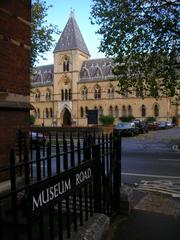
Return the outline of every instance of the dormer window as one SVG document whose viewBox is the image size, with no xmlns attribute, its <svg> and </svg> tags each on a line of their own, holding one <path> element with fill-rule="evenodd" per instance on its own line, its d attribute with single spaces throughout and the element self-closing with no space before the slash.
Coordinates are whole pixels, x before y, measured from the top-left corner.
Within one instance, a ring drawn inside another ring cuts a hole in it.
<svg viewBox="0 0 180 240">
<path fill-rule="evenodd" d="M 65 72 L 69 72 L 69 60 L 66 56 L 63 63 L 63 71 Z"/>
<path fill-rule="evenodd" d="M 98 67 L 95 72 L 95 77 L 100 77 L 102 75 L 100 69 Z"/>
<path fill-rule="evenodd" d="M 88 78 L 89 76 L 87 69 L 84 69 L 82 75 L 84 78 Z"/>
</svg>

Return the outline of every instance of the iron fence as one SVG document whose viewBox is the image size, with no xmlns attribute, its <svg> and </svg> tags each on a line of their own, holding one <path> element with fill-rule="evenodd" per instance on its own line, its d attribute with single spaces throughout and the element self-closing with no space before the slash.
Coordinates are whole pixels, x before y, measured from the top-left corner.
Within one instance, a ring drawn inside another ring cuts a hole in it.
<svg viewBox="0 0 180 240">
<path fill-rule="evenodd" d="M 52 136 L 51 134 L 47 135 L 43 133 L 34 135 L 27 136 L 19 131 L 17 148 L 11 150 L 9 166 L 5 167 L 0 170 L 0 174 L 4 174 L 8 176 L 8 181 L 1 183 L 0 200 L 0 239 L 21 240 L 52 239 L 50 240 L 59 239 L 70 238 L 73 231 L 77 231 L 79 227 L 83 225 L 95 212 L 104 213 L 111 216 L 120 210 L 120 201 L 121 143 L 121 139 L 112 135 L 103 135 L 96 137 L 96 135 L 86 134 L 82 139 L 80 135 L 74 140 L 71 134 L 67 139 L 64 134 L 61 139 L 57 134 Z"/>
</svg>

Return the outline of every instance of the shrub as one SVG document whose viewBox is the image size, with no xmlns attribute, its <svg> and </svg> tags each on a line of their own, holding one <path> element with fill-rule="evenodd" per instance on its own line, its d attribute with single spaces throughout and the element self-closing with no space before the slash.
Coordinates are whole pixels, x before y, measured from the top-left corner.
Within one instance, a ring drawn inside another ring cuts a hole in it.
<svg viewBox="0 0 180 240">
<path fill-rule="evenodd" d="M 136 118 L 133 116 L 128 116 L 126 117 L 122 117 L 119 119 L 123 122 L 130 122 Z"/>
<path fill-rule="evenodd" d="M 105 116 L 103 115 L 99 117 L 100 122 L 105 125 L 112 124 L 114 123 L 115 119 L 112 115 L 109 115 Z"/>
</svg>

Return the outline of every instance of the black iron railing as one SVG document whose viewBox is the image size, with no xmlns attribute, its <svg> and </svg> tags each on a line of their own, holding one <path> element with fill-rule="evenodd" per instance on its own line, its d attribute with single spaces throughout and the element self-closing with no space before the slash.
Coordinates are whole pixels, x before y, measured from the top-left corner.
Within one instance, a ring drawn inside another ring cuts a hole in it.
<svg viewBox="0 0 180 240">
<path fill-rule="evenodd" d="M 4 174 L 9 179 L 5 182 L 1 183 L 0 202 L 0 239 L 25 240 L 48 239 L 62 239 L 65 237 L 70 238 L 72 232 L 78 230 L 78 227 L 83 225 L 95 212 L 104 213 L 110 216 L 119 211 L 120 207 L 120 192 L 121 138 L 112 136 L 104 135 L 96 137 L 96 135 L 87 134 L 81 138 L 79 134 L 75 140 L 71 135 L 67 139 L 64 134 L 61 139 L 57 134 L 34 133 L 27 137 L 25 134 L 19 133 L 18 138 L 18 144 L 16 150 L 11 150 L 9 166 L 0 170 L 0 174 Z"/>
</svg>

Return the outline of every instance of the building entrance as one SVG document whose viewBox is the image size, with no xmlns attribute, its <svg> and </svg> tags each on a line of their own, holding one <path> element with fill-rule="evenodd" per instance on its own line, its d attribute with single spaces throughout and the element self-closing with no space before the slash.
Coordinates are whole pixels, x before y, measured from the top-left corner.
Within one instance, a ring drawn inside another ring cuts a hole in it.
<svg viewBox="0 0 180 240">
<path fill-rule="evenodd" d="M 63 117 L 63 125 L 71 125 L 71 114 L 69 110 L 67 109 L 65 109 Z"/>
</svg>

